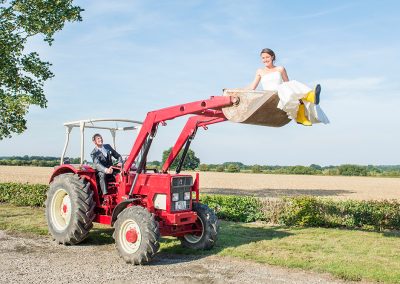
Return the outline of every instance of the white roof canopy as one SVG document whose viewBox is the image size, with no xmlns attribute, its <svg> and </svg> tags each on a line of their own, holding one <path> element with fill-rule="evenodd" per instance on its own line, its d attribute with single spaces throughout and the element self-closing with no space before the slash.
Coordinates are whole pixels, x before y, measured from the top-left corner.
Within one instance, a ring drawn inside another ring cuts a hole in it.
<svg viewBox="0 0 400 284">
<path fill-rule="evenodd" d="M 81 120 L 63 123 L 66 128 L 66 140 L 62 154 L 60 164 L 63 164 L 66 151 L 68 146 L 70 133 L 73 128 L 80 128 L 81 137 L 80 138 L 80 154 L 81 164 L 83 163 L 84 157 L 84 128 L 98 129 L 102 129 L 109 130 L 112 136 L 113 140 L 113 147 L 116 148 L 115 143 L 115 137 L 117 131 L 140 130 L 141 126 L 143 123 L 140 121 L 118 118 L 103 118 L 99 119 L 91 119 Z M 120 126 L 121 124 L 126 126 Z"/>
</svg>

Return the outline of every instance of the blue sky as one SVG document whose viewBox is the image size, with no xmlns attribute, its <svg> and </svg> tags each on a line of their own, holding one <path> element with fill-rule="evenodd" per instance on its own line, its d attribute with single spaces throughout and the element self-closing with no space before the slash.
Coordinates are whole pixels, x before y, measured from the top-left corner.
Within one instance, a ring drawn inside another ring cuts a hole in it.
<svg viewBox="0 0 400 284">
<path fill-rule="evenodd" d="M 322 84 L 321 105 L 332 124 L 303 127 L 293 123 L 281 128 L 271 128 L 224 122 L 199 131 L 191 147 L 203 163 L 218 163 L 228 161 L 239 161 L 248 164 L 308 165 L 312 163 L 323 165 L 334 165 L 347 163 L 364 164 L 400 164 L 399 154 L 400 136 L 398 117 L 400 106 L 400 89 L 399 70 L 400 64 L 399 1 L 156 1 L 75 1 L 84 9 L 82 22 L 69 24 L 55 36 L 55 43 L 50 48 L 38 38 L 31 41 L 27 50 L 37 50 L 43 59 L 53 63 L 52 69 L 56 76 L 45 84 L 46 95 L 49 101 L 47 110 L 32 106 L 28 116 L 28 129 L 25 133 L 0 141 L 0 156 L 21 155 L 44 155 L 59 156 L 64 143 L 64 122 L 88 118 L 109 117 L 120 117 L 143 120 L 148 111 L 220 95 L 223 88 L 244 87 L 252 81 L 257 68 L 262 67 L 259 56 L 260 49 L 267 47 L 272 48 L 277 54 L 277 64 L 285 66 L 290 79 L 295 79 L 311 86 L 317 83 Z M 173 145 L 185 120 L 177 119 L 160 129 L 150 154 L 150 160 L 160 160 L 162 151 Z M 125 137 L 117 141 L 120 153 L 127 154 L 135 137 Z M 73 142 L 69 156 L 80 156 L 77 147 Z M 92 148 L 91 141 L 86 141 L 87 151 Z M 78 132 L 71 139 L 78 141 Z"/>
</svg>

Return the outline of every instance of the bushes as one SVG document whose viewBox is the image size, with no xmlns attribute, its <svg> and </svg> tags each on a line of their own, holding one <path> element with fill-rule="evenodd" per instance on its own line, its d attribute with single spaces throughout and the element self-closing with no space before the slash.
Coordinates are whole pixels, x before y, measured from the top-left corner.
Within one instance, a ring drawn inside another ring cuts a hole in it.
<svg viewBox="0 0 400 284">
<path fill-rule="evenodd" d="M 371 229 L 379 231 L 386 230 L 400 230 L 400 200 L 367 201 L 347 200 L 343 201 L 307 196 L 289 197 L 280 199 L 262 200 L 256 197 L 240 196 L 216 195 L 201 195 L 201 201 L 216 211 L 219 218 L 232 221 L 248 222 L 264 220 L 274 224 L 280 224 L 289 226 L 330 227 Z M 48 186 L 39 184 L 0 183 L 0 202 L 4 202 L 22 206 L 44 206 Z"/>
<path fill-rule="evenodd" d="M 240 172 L 240 167 L 236 164 L 229 164 L 227 168 L 227 171 L 231 173 Z"/>
<path fill-rule="evenodd" d="M 199 170 L 202 171 L 208 171 L 209 169 L 208 165 L 204 164 L 200 164 L 199 166 Z"/>
<path fill-rule="evenodd" d="M 215 210 L 219 218 L 231 221 L 250 222 L 264 219 L 264 216 L 262 212 L 262 203 L 258 198 L 245 196 L 237 196 L 215 195 L 201 195 L 201 202 L 208 205 L 211 208 Z"/>
<path fill-rule="evenodd" d="M 262 167 L 259 165 L 253 165 L 251 169 L 252 173 L 261 173 L 262 171 Z"/>
<path fill-rule="evenodd" d="M 321 226 L 324 224 L 322 216 L 323 212 L 320 207 L 320 204 L 316 198 L 307 196 L 303 196 L 305 197 L 285 199 L 284 208 L 279 218 L 280 223 L 288 225 L 305 226 L 316 227 Z"/>
<path fill-rule="evenodd" d="M 308 226 L 313 227 L 317 226 L 326 227 L 334 227 L 372 229 L 380 231 L 387 229 L 392 230 L 400 230 L 400 201 L 394 200 L 372 201 L 362 201 L 352 200 L 338 201 L 306 196 L 299 197 L 286 198 L 280 208 L 281 213 L 278 219 L 280 223 L 290 226 Z"/>
<path fill-rule="evenodd" d="M 44 203 L 46 198 L 46 192 L 48 188 L 48 185 L 36 184 L 31 184 L 9 183 L 0 183 L 0 202 L 8 203 L 20 206 L 37 206 L 44 207 Z"/>
<path fill-rule="evenodd" d="M 220 165 L 218 167 L 217 165 L 216 171 L 219 172 L 224 172 L 225 169 L 224 166 Z"/>
<path fill-rule="evenodd" d="M 367 176 L 368 172 L 367 167 L 363 166 L 353 165 L 342 165 L 338 167 L 339 175 L 346 176 Z"/>
</svg>

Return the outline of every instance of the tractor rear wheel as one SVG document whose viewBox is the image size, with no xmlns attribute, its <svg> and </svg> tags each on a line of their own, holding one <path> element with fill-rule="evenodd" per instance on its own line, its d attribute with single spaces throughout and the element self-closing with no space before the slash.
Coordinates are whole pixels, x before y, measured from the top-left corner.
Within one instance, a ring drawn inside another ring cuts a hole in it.
<svg viewBox="0 0 400 284">
<path fill-rule="evenodd" d="M 132 263 L 136 265 L 150 262 L 160 247 L 159 241 L 160 235 L 158 224 L 155 220 L 153 215 L 145 208 L 138 206 L 133 206 L 123 210 L 119 215 L 115 223 L 115 231 L 113 235 L 116 243 L 116 247 L 121 257 L 128 263 Z"/>
<path fill-rule="evenodd" d="M 198 218 L 195 224 L 193 224 L 193 233 L 184 235 L 184 236 L 179 238 L 183 246 L 188 248 L 195 249 L 207 250 L 212 248 L 217 240 L 219 225 L 218 219 L 214 211 L 204 204 L 198 203 L 193 203 L 193 211 L 197 212 Z"/>
<path fill-rule="evenodd" d="M 46 207 L 46 217 L 49 230 L 55 241 L 61 244 L 70 245 L 76 244 L 81 242 L 87 237 L 89 232 L 93 225 L 95 203 L 93 199 L 93 192 L 90 188 L 90 183 L 77 175 L 72 173 L 66 173 L 55 177 L 50 186 L 47 192 Z"/>
</svg>

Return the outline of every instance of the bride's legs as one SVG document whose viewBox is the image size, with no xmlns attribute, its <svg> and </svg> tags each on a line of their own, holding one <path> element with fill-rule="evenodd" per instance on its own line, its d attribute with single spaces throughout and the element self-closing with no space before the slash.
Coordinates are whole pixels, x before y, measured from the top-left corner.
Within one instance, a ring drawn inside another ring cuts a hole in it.
<svg viewBox="0 0 400 284">
<path fill-rule="evenodd" d="M 300 101 L 299 108 L 297 113 L 296 122 L 305 126 L 312 126 L 312 125 L 311 121 L 309 121 L 306 114 L 306 110 L 304 105 L 303 102 Z"/>
<path fill-rule="evenodd" d="M 318 83 L 315 88 L 311 91 L 306 94 L 303 99 L 304 100 L 313 103 L 317 105 L 319 104 L 320 98 L 321 87 Z"/>
</svg>

